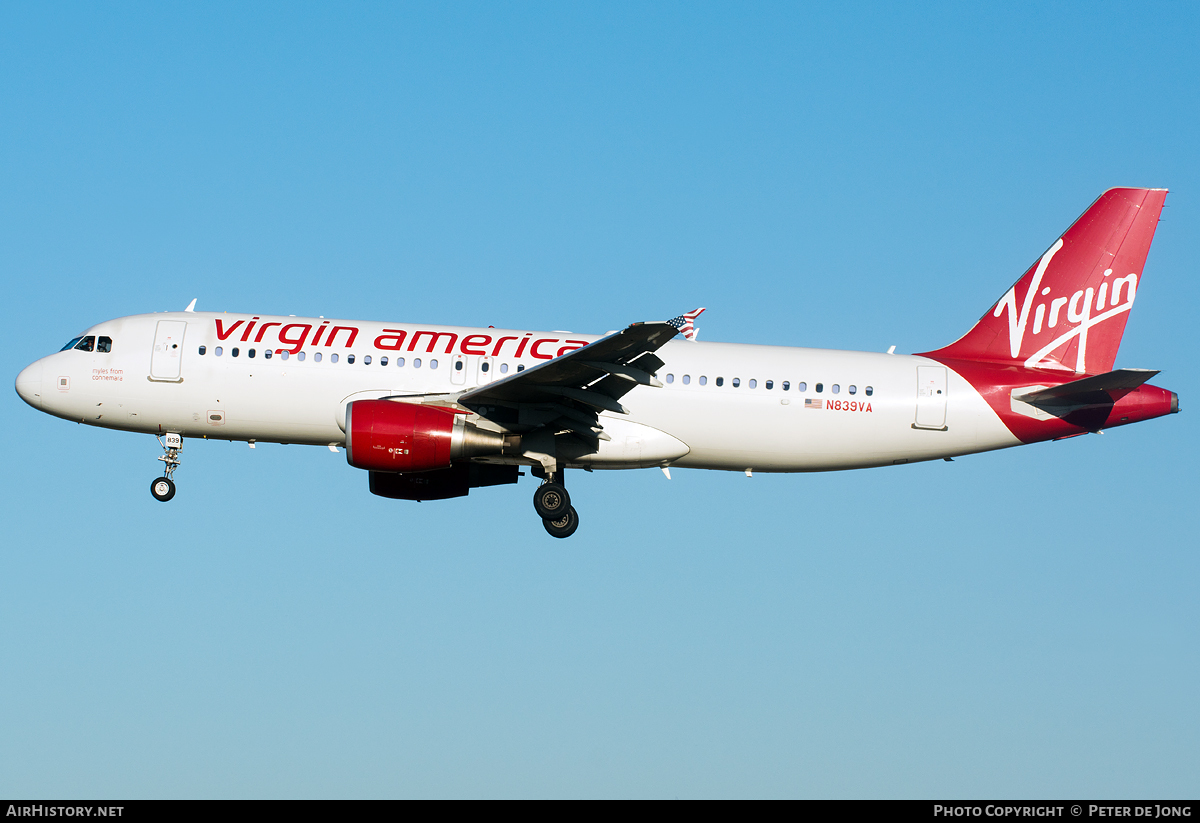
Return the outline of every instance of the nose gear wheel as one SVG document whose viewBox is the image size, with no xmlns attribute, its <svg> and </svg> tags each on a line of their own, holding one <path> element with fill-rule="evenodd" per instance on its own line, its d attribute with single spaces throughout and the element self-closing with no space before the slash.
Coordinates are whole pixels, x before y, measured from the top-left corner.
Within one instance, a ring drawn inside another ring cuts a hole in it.
<svg viewBox="0 0 1200 823">
<path fill-rule="evenodd" d="M 166 477 L 160 477 L 151 482 L 151 492 L 154 497 L 161 502 L 166 502 L 172 499 L 176 492 L 176 487 L 172 480 Z"/>
</svg>

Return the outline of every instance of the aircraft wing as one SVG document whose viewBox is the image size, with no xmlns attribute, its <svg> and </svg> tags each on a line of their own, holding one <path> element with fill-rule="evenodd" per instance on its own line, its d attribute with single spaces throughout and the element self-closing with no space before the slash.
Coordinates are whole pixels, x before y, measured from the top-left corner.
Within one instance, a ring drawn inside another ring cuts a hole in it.
<svg viewBox="0 0 1200 823">
<path fill-rule="evenodd" d="M 626 414 L 620 398 L 637 386 L 662 387 L 654 374 L 664 363 L 653 353 L 681 332 L 693 338 L 692 321 L 703 308 L 669 321 L 636 323 L 585 346 L 487 385 L 469 391 L 458 397 L 457 402 L 481 415 L 495 420 L 510 428 L 527 429 L 548 425 L 592 438 L 607 439 L 597 418 L 600 410 Z"/>
</svg>

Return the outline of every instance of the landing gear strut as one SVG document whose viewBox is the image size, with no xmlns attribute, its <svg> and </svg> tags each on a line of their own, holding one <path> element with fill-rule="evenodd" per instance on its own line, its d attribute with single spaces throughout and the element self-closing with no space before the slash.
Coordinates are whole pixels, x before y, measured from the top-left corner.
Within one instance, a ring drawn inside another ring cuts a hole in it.
<svg viewBox="0 0 1200 823">
<path fill-rule="evenodd" d="M 166 433 L 165 438 L 161 437 L 157 438 L 165 453 L 157 459 L 165 463 L 164 476 L 156 479 L 151 484 L 151 492 L 154 497 L 161 502 L 167 502 L 175 496 L 176 488 L 172 478 L 175 471 L 180 466 L 180 459 L 179 455 L 182 448 L 182 436 L 176 433 Z"/>
<path fill-rule="evenodd" d="M 542 519 L 546 531 L 552 536 L 558 538 L 567 538 L 577 530 L 579 523 L 579 516 L 571 504 L 569 495 L 563 482 L 562 470 L 545 475 L 543 484 L 535 491 L 533 502 L 535 510 Z"/>
</svg>

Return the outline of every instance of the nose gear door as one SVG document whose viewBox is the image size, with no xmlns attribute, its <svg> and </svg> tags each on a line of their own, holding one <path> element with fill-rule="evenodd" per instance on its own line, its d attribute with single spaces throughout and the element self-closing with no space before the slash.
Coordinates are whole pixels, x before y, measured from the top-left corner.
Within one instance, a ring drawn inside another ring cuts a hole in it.
<svg viewBox="0 0 1200 823">
<path fill-rule="evenodd" d="M 150 379 L 155 381 L 174 382 L 182 382 L 181 373 L 182 347 L 187 324 L 186 321 L 162 320 L 157 323 L 151 360 Z"/>
</svg>

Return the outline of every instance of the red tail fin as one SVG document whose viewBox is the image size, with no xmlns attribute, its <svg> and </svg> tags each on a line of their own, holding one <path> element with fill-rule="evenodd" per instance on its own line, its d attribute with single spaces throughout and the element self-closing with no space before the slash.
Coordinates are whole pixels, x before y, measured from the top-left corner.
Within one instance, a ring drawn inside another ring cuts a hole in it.
<svg viewBox="0 0 1200 823">
<path fill-rule="evenodd" d="M 1113 188 L 1101 195 L 969 332 L 953 344 L 928 354 L 939 357 L 1016 364 L 1029 368 L 1046 368 L 1098 374 L 1112 369 L 1167 191 L 1163 189 Z"/>
</svg>

